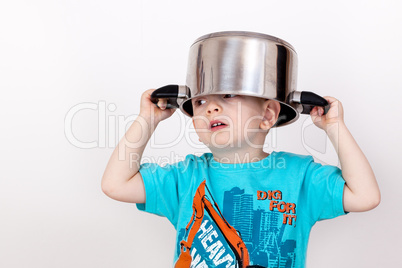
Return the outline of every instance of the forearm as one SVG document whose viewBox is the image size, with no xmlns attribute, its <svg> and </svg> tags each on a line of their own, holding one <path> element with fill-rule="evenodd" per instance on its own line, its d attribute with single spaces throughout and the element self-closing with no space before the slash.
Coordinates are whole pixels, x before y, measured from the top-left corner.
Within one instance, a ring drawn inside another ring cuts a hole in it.
<svg viewBox="0 0 402 268">
<path fill-rule="evenodd" d="M 327 133 L 337 152 L 340 162 L 342 171 L 342 175 L 350 192 L 354 200 L 351 203 L 369 207 L 377 205 L 380 199 L 380 191 L 373 171 L 367 159 L 355 140 L 344 123 L 343 122 L 336 124 L 329 129 Z"/>
<path fill-rule="evenodd" d="M 112 185 L 120 185 L 127 182 L 129 180 L 139 171 L 141 159 L 145 148 L 155 129 L 158 124 L 153 124 L 151 118 L 139 115 L 129 128 L 114 150 L 108 163 L 102 178 L 102 188 Z"/>
</svg>

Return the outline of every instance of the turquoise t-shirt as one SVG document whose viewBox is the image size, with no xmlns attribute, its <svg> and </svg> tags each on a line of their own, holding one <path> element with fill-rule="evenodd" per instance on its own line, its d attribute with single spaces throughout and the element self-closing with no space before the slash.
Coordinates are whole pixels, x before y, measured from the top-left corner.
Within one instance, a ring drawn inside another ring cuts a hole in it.
<svg viewBox="0 0 402 268">
<path fill-rule="evenodd" d="M 272 152 L 269 156 L 258 162 L 236 164 L 220 163 L 214 160 L 211 153 L 206 153 L 201 156 L 187 155 L 185 160 L 164 167 L 151 163 L 142 164 L 139 170 L 143 178 L 146 194 L 146 204 L 136 204 L 140 210 L 166 217 L 174 226 L 177 231 L 174 263 L 181 253 L 181 241 L 190 243 L 191 267 L 241 267 L 245 264 L 267 267 L 304 267 L 310 231 L 315 222 L 345 214 L 343 207 L 343 199 L 344 181 L 339 168 L 315 163 L 312 157 L 293 154 L 285 152 Z"/>
</svg>

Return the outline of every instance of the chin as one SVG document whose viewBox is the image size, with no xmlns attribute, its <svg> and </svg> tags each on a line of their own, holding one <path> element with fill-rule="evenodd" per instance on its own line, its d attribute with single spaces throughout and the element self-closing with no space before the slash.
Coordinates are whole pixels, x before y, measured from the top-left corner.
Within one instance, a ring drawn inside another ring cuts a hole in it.
<svg viewBox="0 0 402 268">
<path fill-rule="evenodd" d="M 226 148 L 231 149 L 239 147 L 237 143 L 237 141 L 230 140 L 215 140 L 214 142 L 210 143 L 210 146 L 208 147 L 219 149 L 224 149 Z"/>
</svg>

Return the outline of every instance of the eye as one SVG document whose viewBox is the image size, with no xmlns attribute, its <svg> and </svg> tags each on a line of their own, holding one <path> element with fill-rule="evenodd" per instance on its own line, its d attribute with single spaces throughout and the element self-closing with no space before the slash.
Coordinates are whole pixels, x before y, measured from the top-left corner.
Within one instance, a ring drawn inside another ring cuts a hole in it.
<svg viewBox="0 0 402 268">
<path fill-rule="evenodd" d="M 226 94 L 225 93 L 224 98 L 232 98 L 238 96 L 234 94 Z"/>
<path fill-rule="evenodd" d="M 199 99 L 200 100 L 196 100 L 195 103 L 196 106 L 199 106 L 205 103 L 205 100 Z"/>
</svg>

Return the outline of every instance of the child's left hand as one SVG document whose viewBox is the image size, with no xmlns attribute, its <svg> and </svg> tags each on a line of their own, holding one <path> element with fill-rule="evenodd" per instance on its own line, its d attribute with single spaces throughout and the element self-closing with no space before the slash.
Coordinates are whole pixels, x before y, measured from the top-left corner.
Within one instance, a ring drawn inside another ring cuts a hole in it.
<svg viewBox="0 0 402 268">
<path fill-rule="evenodd" d="M 312 120 L 316 126 L 322 129 L 326 132 L 328 133 L 328 131 L 332 128 L 337 127 L 340 123 L 344 123 L 343 114 L 343 109 L 342 105 L 340 101 L 332 97 L 328 96 L 324 97 L 328 102 L 330 104 L 330 108 L 327 114 L 323 115 L 324 111 L 323 107 L 317 107 L 317 106 L 312 109 L 310 113 Z"/>
</svg>

